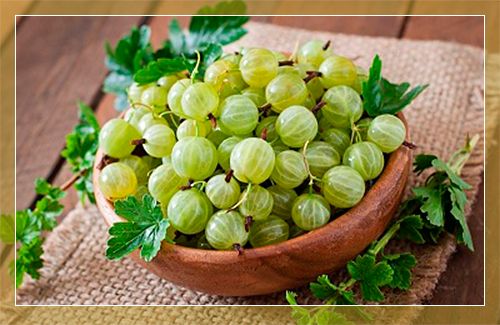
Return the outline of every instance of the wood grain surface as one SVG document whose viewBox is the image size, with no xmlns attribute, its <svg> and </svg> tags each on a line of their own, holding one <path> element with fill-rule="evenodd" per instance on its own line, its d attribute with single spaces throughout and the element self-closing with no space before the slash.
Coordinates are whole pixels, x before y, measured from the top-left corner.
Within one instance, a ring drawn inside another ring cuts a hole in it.
<svg viewBox="0 0 500 325">
<path fill-rule="evenodd" d="M 35 177 L 47 177 L 60 185 L 69 174 L 59 156 L 64 143 L 64 135 L 70 131 L 77 119 L 75 102 L 79 99 L 91 104 L 96 110 L 99 120 L 102 122 L 118 114 L 111 108 L 112 97 L 102 94 L 100 90 L 106 72 L 103 62 L 104 55 L 103 44 L 104 40 L 114 41 L 136 24 L 146 22 L 153 27 L 152 39 L 155 46 L 159 46 L 163 38 L 167 37 L 168 17 L 24 17 L 18 22 L 17 43 L 17 202 L 18 209 L 30 206 L 35 198 L 32 184 Z M 289 17 L 271 17 L 263 16 L 252 19 L 281 25 L 340 33 L 403 38 L 452 41 L 480 47 L 484 46 L 483 35 L 483 17 L 314 17 L 314 21 Z M 476 252 L 470 253 L 461 249 L 451 259 L 447 270 L 442 276 L 434 295 L 428 304 L 482 304 L 484 283 L 483 272 L 483 243 L 484 193 L 480 192 L 469 223 L 475 240 Z M 402 2 L 395 11 L 402 13 L 425 13 L 425 4 L 418 2 Z M 65 203 L 70 207 L 76 203 L 76 195 L 70 194 Z M 183 25 L 187 23 L 187 18 L 180 18 Z"/>
</svg>

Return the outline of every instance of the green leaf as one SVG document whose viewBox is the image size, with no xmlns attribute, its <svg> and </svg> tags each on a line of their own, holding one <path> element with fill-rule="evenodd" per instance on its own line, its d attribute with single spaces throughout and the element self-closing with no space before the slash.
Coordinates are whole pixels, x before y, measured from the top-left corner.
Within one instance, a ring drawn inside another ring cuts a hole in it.
<svg viewBox="0 0 500 325">
<path fill-rule="evenodd" d="M 459 188 L 464 190 L 469 189 L 471 189 L 471 186 L 460 178 L 446 163 L 441 160 L 437 159 L 436 159 L 432 161 L 432 165 L 434 166 L 437 171 L 441 171 L 446 173 L 451 183 L 458 187 Z"/>
<path fill-rule="evenodd" d="M 448 191 L 450 196 L 451 202 L 452 203 L 451 214 L 458 222 L 459 226 L 455 232 L 456 237 L 458 242 L 464 244 L 472 251 L 474 251 L 474 248 L 471 234 L 466 221 L 465 216 L 465 206 L 467 202 L 467 198 L 462 188 L 453 185 L 448 187 Z"/>
<path fill-rule="evenodd" d="M 134 76 L 134 81 L 140 84 L 145 84 L 157 81 L 159 79 L 163 76 L 175 74 L 192 68 L 192 63 L 188 60 L 183 57 L 179 57 L 171 59 L 161 58 L 155 61 L 150 62 L 146 67 L 137 71 Z"/>
<path fill-rule="evenodd" d="M 296 321 L 297 325 L 306 325 L 310 324 L 311 318 L 311 314 L 309 310 L 303 307 L 299 306 L 296 300 L 297 294 L 294 292 L 290 291 L 286 291 L 286 295 L 285 296 L 287 301 L 291 307 L 292 308 L 292 312 L 291 317 Z"/>
<path fill-rule="evenodd" d="M 33 279 L 38 279 L 40 276 L 39 270 L 43 267 L 43 262 L 41 256 L 43 253 L 42 242 L 43 244 L 43 239 L 37 237 L 28 243 L 21 246 L 17 252 L 16 267 L 16 287 L 18 287 L 23 283 L 24 276 L 27 272 Z"/>
<path fill-rule="evenodd" d="M 58 187 L 54 187 L 44 179 L 38 177 L 35 181 L 35 190 L 36 194 L 41 195 L 47 196 L 49 198 L 55 200 L 61 199 L 61 198 L 65 197 L 66 193 L 59 188 Z"/>
<path fill-rule="evenodd" d="M 411 285 L 411 269 L 417 264 L 416 258 L 412 254 L 408 253 L 404 253 L 402 254 L 384 255 L 384 259 L 392 269 L 393 271 L 392 281 L 388 285 L 392 288 L 398 288 L 404 290 L 408 290 Z"/>
<path fill-rule="evenodd" d="M 342 289 L 338 286 L 332 284 L 328 276 L 326 275 L 320 275 L 315 282 L 310 283 L 310 289 L 314 296 L 318 298 L 318 299 L 327 300 L 327 304 L 346 305 L 353 305 L 357 303 L 354 300 L 354 293 L 349 290 Z"/>
<path fill-rule="evenodd" d="M 166 238 L 169 225 L 169 221 L 163 217 L 161 209 L 150 195 L 144 195 L 142 202 L 138 201 L 135 197 L 131 196 L 126 199 L 115 202 L 115 212 L 120 216 L 127 220 L 127 222 L 119 222 L 114 224 L 109 230 L 110 239 L 108 240 L 106 254 L 109 259 L 120 259 L 129 254 L 136 249 L 141 247 L 140 255 L 146 261 L 151 261 L 157 254 L 160 248 L 162 241 Z"/>
<path fill-rule="evenodd" d="M 41 230 L 41 226 L 38 221 L 36 217 L 31 210 L 22 210 L 16 212 L 16 241 L 23 243 L 21 244 L 26 244 L 32 241 L 36 237 L 40 236 Z"/>
<path fill-rule="evenodd" d="M 370 117 L 374 117 L 383 114 L 395 114 L 402 110 L 414 100 L 428 85 L 420 85 L 408 91 L 410 86 L 408 83 L 394 84 L 383 78 L 381 73 L 382 69 L 382 62 L 377 54 L 373 60 L 369 71 L 369 75 L 367 80 L 362 83 L 362 93 L 364 101 L 364 108 Z"/>
<path fill-rule="evenodd" d="M 385 298 L 383 294 L 380 290 L 379 287 L 389 284 L 392 280 L 393 272 L 392 268 L 384 261 L 380 262 L 376 262 L 375 257 L 369 254 L 365 254 L 357 257 L 354 261 L 350 261 L 347 265 L 347 269 L 352 278 L 360 282 L 361 290 L 363 299 L 370 301 L 381 301 Z"/>
<path fill-rule="evenodd" d="M 246 6 L 244 2 L 239 0 L 234 1 L 224 1 L 219 3 L 214 7 L 204 7 L 199 11 L 197 16 L 193 16 L 190 22 L 189 29 L 189 37 L 187 38 L 188 52 L 210 43 L 226 45 L 237 40 L 248 32 L 242 26 L 249 20 L 249 16 L 234 16 L 237 15 L 246 15 Z"/>
<path fill-rule="evenodd" d="M 95 157 L 98 147 L 99 125 L 92 108 L 80 102 L 78 103 L 79 111 L 79 122 L 71 133 L 66 136 L 66 146 L 61 155 L 68 162 L 71 167 L 71 171 L 75 174 L 80 174 L 80 178 L 76 181 L 74 185 L 82 204 L 87 197 L 91 203 L 95 202 L 92 183 L 92 169 Z"/>
<path fill-rule="evenodd" d="M 339 325 L 354 325 L 355 323 L 351 321 L 342 313 L 337 311 L 331 307 L 324 306 L 326 307 L 320 307 L 314 314 L 312 318 L 312 324 L 321 325 L 328 325 L 332 324 Z"/>
<path fill-rule="evenodd" d="M 310 283 L 310 289 L 314 296 L 320 299 L 324 300 L 329 298 L 336 294 L 338 290 L 338 287 L 332 284 L 330 281 L 329 277 L 326 275 L 320 275 L 317 279 L 317 281 L 315 282 Z"/>
<path fill-rule="evenodd" d="M 138 70 L 143 68 L 149 62 L 154 59 L 150 42 L 151 29 L 147 26 L 142 26 L 139 28 L 133 27 L 129 33 L 119 40 L 114 50 L 108 42 L 105 47 L 107 56 L 105 62 L 110 73 L 106 78 L 103 85 L 103 92 L 112 93 L 116 95 L 115 106 L 118 110 L 124 110 L 127 106 L 127 96 L 126 91 L 133 81 L 133 76 Z"/>
<path fill-rule="evenodd" d="M 413 165 L 414 167 L 413 172 L 414 172 L 418 175 L 419 175 L 425 170 L 432 167 L 432 161 L 438 158 L 436 157 L 438 156 L 432 155 L 420 154 L 415 157 Z"/>
<path fill-rule="evenodd" d="M 422 244 L 426 242 L 421 232 L 424 226 L 424 223 L 419 215 L 409 215 L 404 217 L 399 220 L 400 227 L 397 234 L 398 238 L 402 239 L 406 239 L 411 241 L 417 244 Z"/>
<path fill-rule="evenodd" d="M 15 225 L 14 216 L 12 215 L 0 215 L 0 241 L 4 243 L 4 244 L 11 245 L 15 243 Z"/>
<path fill-rule="evenodd" d="M 202 78 L 204 76 L 205 72 L 208 67 L 222 56 L 223 52 L 222 46 L 218 44 L 208 44 L 202 48 L 200 52 L 201 56 L 201 64 L 199 68 L 199 74 Z"/>
<path fill-rule="evenodd" d="M 442 200 L 443 190 L 441 186 L 437 188 L 429 187 L 418 187 L 413 189 L 413 192 L 418 199 L 423 203 L 420 209 L 426 216 L 432 225 L 439 226 L 444 226 L 445 222 L 444 216 L 444 209 Z"/>
</svg>

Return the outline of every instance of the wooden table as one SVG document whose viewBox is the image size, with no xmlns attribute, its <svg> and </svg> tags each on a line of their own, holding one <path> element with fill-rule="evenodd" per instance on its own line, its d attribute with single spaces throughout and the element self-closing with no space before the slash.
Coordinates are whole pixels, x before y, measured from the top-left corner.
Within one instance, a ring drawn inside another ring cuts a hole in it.
<svg viewBox="0 0 500 325">
<path fill-rule="evenodd" d="M 35 199 L 32 183 L 36 177 L 45 177 L 56 184 L 61 184 L 70 175 L 60 153 L 64 145 L 64 137 L 77 122 L 76 100 L 81 100 L 94 108 L 101 123 L 118 114 L 112 108 L 113 97 L 102 93 L 101 87 L 105 74 L 103 41 L 108 40 L 113 44 L 134 25 L 148 23 L 153 29 L 153 46 L 158 47 L 166 36 L 166 28 L 170 17 L 137 17 L 25 17 L 18 19 L 17 27 L 17 209 L 32 206 Z M 401 16 L 383 17 L 315 17 L 311 19 L 297 19 L 293 17 L 261 17 L 251 19 L 268 23 L 341 33 L 416 39 L 436 39 L 460 42 L 483 48 L 483 17 L 405 17 Z M 473 209 L 474 213 L 469 221 L 477 252 L 471 253 L 461 247 L 449 262 L 448 271 L 443 274 L 433 298 L 427 303 L 432 304 L 483 304 L 483 217 L 484 213 L 483 200 L 484 193 L 481 189 Z M 70 192 L 65 203 L 67 212 L 77 202 L 75 193 Z M 182 16 L 180 20 L 185 26 L 187 18 Z"/>
</svg>

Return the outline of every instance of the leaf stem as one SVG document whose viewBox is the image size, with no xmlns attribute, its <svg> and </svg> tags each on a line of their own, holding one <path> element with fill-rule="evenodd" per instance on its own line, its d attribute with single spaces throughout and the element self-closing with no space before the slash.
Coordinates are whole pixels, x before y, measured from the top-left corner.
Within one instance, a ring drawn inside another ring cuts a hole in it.
<svg viewBox="0 0 500 325">
<path fill-rule="evenodd" d="M 75 174 L 73 174 L 72 177 L 62 184 L 60 187 L 61 190 L 64 191 L 68 190 L 80 177 L 84 176 L 88 169 L 84 169 Z"/>
<path fill-rule="evenodd" d="M 460 175 L 462 169 L 470 157 L 470 156 L 480 137 L 478 133 L 471 138 L 467 137 L 465 146 L 453 153 L 448 162 L 448 164 L 453 171 L 458 175 Z"/>
<path fill-rule="evenodd" d="M 400 227 L 400 223 L 396 222 L 389 228 L 383 236 L 382 238 L 381 238 L 377 241 L 375 246 L 370 251 L 373 255 L 377 255 L 381 250 L 383 250 L 388 243 L 395 235 L 399 229 Z"/>
<path fill-rule="evenodd" d="M 234 205 L 230 208 L 226 210 L 228 211 L 230 211 L 234 210 L 242 204 L 246 199 L 248 195 L 252 188 L 252 183 L 248 183 L 248 186 L 246 190 L 240 200 Z"/>
</svg>

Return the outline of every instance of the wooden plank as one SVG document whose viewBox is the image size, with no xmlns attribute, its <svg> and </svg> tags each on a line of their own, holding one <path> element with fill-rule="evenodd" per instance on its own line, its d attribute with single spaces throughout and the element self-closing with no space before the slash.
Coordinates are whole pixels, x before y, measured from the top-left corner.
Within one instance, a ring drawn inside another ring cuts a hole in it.
<svg viewBox="0 0 500 325">
<path fill-rule="evenodd" d="M 448 1 L 436 1 L 428 2 L 424 0 L 415 0 L 411 13 L 421 15 L 431 14 L 456 15 L 469 15 L 473 14 L 480 15 L 486 15 L 486 35 L 485 44 L 488 52 L 500 52 L 500 44 L 497 32 L 500 21 L 500 3 L 497 1 L 460 1 L 451 3 Z M 461 17 L 449 17 L 450 26 L 443 26 L 435 31 L 440 35 L 441 39 L 453 40 L 473 45 L 480 46 L 477 37 L 469 36 L 473 33 L 482 33 L 482 26 L 478 21 L 464 22 L 468 28 L 460 30 L 461 26 L 452 22 L 459 20 Z M 428 17 L 428 22 L 435 23 L 433 17 Z M 428 27 L 423 24 L 419 26 L 424 30 Z"/>
<path fill-rule="evenodd" d="M 368 36 L 380 36 L 397 37 L 403 22 L 404 16 L 367 16 L 337 17 L 321 16 L 307 17 L 279 16 L 271 17 L 271 22 L 283 26 L 297 27 L 310 30 L 326 31 L 335 33 L 356 34 L 360 34 Z"/>
<path fill-rule="evenodd" d="M 36 177 L 47 177 L 52 171 L 64 145 L 64 137 L 77 122 L 77 112 L 76 101 L 81 100 L 87 103 L 91 102 L 100 91 L 101 85 L 107 71 L 104 65 L 104 41 L 109 40 L 113 43 L 133 26 L 140 21 L 141 17 L 28 17 L 17 36 L 17 115 L 16 119 L 17 131 L 17 172 L 17 208 L 25 208 L 34 200 L 33 181 Z"/>
<path fill-rule="evenodd" d="M 437 39 L 447 41 L 452 41 L 476 46 L 482 48 L 484 45 L 483 32 L 484 20 L 482 16 L 444 16 L 440 17 L 422 16 L 410 17 L 404 34 L 404 38 L 415 39 Z"/>
</svg>

